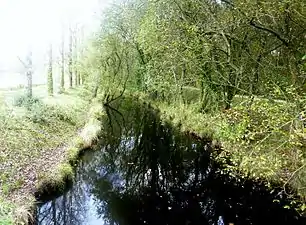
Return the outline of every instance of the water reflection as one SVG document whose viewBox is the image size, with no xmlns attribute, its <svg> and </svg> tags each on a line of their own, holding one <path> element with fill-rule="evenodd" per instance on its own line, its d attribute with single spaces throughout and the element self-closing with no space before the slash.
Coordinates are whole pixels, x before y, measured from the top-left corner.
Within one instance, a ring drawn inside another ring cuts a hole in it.
<svg viewBox="0 0 306 225">
<path fill-rule="evenodd" d="M 108 119 L 103 121 L 105 132 L 101 139 L 99 147 L 100 151 L 91 152 L 86 154 L 78 167 L 73 187 L 63 195 L 41 206 L 37 215 L 37 224 L 118 224 L 122 225 L 145 224 L 160 225 L 164 224 L 187 225 L 195 224 L 226 225 L 230 223 L 237 225 L 260 224 L 305 224 L 293 211 L 283 209 L 272 200 L 276 198 L 260 186 L 247 181 L 241 183 L 220 174 L 221 166 L 215 163 L 210 156 L 215 149 L 211 149 L 210 141 L 199 140 L 191 136 L 181 134 L 166 124 L 161 124 L 155 111 L 147 109 L 148 106 L 121 100 L 111 108 L 107 108 Z"/>
</svg>

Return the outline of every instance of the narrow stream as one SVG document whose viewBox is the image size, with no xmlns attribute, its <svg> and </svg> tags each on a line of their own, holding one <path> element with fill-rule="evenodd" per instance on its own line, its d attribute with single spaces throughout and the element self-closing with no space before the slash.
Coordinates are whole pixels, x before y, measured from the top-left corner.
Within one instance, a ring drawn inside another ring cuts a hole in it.
<svg viewBox="0 0 306 225">
<path fill-rule="evenodd" d="M 108 118 L 102 121 L 104 128 L 104 133 L 99 142 L 98 148 L 94 151 L 86 152 L 77 167 L 73 185 L 59 197 L 53 198 L 43 204 L 38 205 L 36 217 L 36 225 L 90 225 L 107 224 L 134 225 L 139 224 L 162 225 L 191 225 L 195 224 L 204 225 L 226 225 L 230 224 L 239 225 L 259 225 L 306 224 L 304 219 L 300 218 L 293 210 L 284 209 L 281 205 L 274 200 L 282 197 L 276 194 L 272 194 L 262 186 L 249 181 L 239 182 L 220 173 L 222 166 L 217 164 L 211 157 L 212 148 L 209 140 L 201 140 L 190 135 L 183 134 L 166 124 L 161 124 L 157 113 L 145 105 L 125 99 L 119 101 L 111 108 L 107 108 Z M 281 204 L 286 204 L 286 200 L 282 199 Z"/>
</svg>

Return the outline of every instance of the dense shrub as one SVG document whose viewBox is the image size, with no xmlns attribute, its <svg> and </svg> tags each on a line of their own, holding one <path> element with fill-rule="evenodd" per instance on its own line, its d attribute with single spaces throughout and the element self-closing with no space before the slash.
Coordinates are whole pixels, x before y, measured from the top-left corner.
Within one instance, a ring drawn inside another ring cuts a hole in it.
<svg viewBox="0 0 306 225">
<path fill-rule="evenodd" d="M 69 108 L 65 108 L 54 105 L 54 106 L 47 105 L 43 103 L 40 99 L 34 97 L 32 98 L 23 95 L 16 98 L 14 105 L 19 107 L 23 107 L 27 109 L 26 116 L 29 119 L 35 123 L 49 123 L 53 120 L 59 120 L 67 122 L 73 125 L 77 125 L 77 115 L 75 115 L 74 110 Z"/>
<path fill-rule="evenodd" d="M 34 104 L 38 104 L 38 103 L 42 104 L 41 100 L 35 97 L 30 97 L 26 95 L 22 95 L 17 97 L 14 99 L 14 106 L 22 107 L 26 107 L 27 109 L 32 108 L 30 107 Z"/>
</svg>

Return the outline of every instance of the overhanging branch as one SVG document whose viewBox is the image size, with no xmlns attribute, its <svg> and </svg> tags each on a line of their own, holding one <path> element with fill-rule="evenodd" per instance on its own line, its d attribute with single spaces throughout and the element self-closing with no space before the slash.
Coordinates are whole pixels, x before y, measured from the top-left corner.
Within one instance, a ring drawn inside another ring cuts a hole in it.
<svg viewBox="0 0 306 225">
<path fill-rule="evenodd" d="M 264 27 L 261 25 L 259 25 L 254 22 L 254 18 L 253 17 L 250 21 L 250 25 L 256 28 L 267 32 L 272 34 L 277 38 L 287 47 L 289 46 L 289 41 L 288 41 L 282 37 L 281 36 L 281 35 L 271 29 Z"/>
</svg>

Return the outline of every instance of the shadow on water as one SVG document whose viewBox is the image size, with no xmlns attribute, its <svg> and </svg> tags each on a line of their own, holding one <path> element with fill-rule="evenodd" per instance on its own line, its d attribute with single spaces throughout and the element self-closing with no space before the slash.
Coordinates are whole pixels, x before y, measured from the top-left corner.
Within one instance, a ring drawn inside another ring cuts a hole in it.
<svg viewBox="0 0 306 225">
<path fill-rule="evenodd" d="M 306 223 L 294 211 L 285 209 L 273 200 L 282 196 L 272 195 L 260 185 L 247 181 L 239 182 L 220 173 L 222 166 L 217 164 L 211 157 L 212 148 L 210 140 L 201 140 L 179 132 L 167 124 L 161 124 L 157 113 L 145 104 L 140 104 L 127 99 L 118 101 L 111 107 L 106 108 L 108 116 L 103 122 L 105 132 L 101 138 L 98 151 L 90 151 L 83 156 L 76 171 L 73 187 L 58 197 L 38 206 L 36 218 L 38 224 L 45 224 L 72 225 L 85 224 L 93 225 L 100 224 L 112 224 L 128 225 L 143 224 L 160 225 L 164 224 L 187 225 L 197 224 L 226 225 L 232 223 L 236 225 L 262 224 L 291 225 Z M 286 200 L 281 200 L 282 204 L 286 204 Z"/>
</svg>

